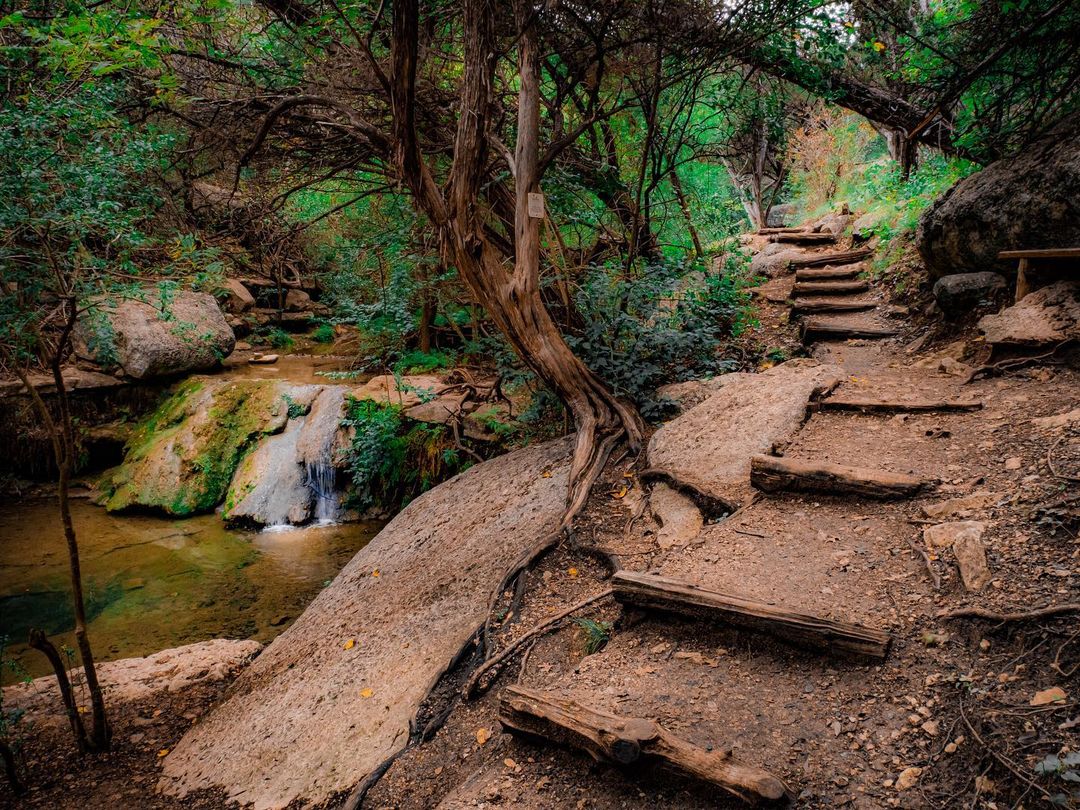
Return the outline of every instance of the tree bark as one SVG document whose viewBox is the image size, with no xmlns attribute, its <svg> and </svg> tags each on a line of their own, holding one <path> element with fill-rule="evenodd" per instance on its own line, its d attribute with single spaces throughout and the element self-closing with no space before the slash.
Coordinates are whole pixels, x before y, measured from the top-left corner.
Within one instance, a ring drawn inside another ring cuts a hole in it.
<svg viewBox="0 0 1080 810">
<path fill-rule="evenodd" d="M 694 247 L 696 256 L 699 260 L 704 256 L 704 252 L 698 231 L 694 223 L 688 200 L 684 191 L 677 169 L 673 168 L 670 174 L 672 186 L 675 193 Z"/>
</svg>

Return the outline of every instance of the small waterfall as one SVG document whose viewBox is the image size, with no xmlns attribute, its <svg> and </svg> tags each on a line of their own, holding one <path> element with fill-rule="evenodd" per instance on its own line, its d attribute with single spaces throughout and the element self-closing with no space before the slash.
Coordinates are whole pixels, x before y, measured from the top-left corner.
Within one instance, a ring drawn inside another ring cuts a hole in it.
<svg viewBox="0 0 1080 810">
<path fill-rule="evenodd" d="M 341 512 L 340 495 L 336 489 L 336 470 L 328 457 L 305 463 L 308 487 L 311 491 L 313 500 L 313 515 L 315 522 L 322 524 L 339 522 Z"/>
</svg>

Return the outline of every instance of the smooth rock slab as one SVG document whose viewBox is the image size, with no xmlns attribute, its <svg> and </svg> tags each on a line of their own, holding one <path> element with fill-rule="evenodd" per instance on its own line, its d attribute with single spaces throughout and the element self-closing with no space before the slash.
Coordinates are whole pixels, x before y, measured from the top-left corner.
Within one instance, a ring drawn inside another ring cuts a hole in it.
<svg viewBox="0 0 1080 810">
<path fill-rule="evenodd" d="M 407 743 L 411 724 L 424 697 L 486 618 L 490 593 L 526 549 L 557 528 L 565 506 L 571 439 L 564 439 L 505 455 L 475 467 L 421 496 L 404 510 L 357 555 L 284 634 L 277 638 L 235 684 L 231 698 L 190 730 L 164 761 L 163 790 L 176 796 L 207 787 L 223 786 L 234 800 L 260 808 L 281 808 L 296 800 L 314 804 L 350 788 Z"/>
<path fill-rule="evenodd" d="M 653 435 L 648 448 L 649 467 L 660 468 L 716 497 L 735 503 L 743 502 L 750 494 L 750 456 L 766 453 L 788 441 L 805 421 L 808 403 L 815 393 L 831 389 L 843 378 L 839 367 L 794 359 L 761 373 L 738 373 L 722 376 L 723 385 L 706 400 L 665 425 Z"/>
<path fill-rule="evenodd" d="M 1034 291 L 1015 304 L 997 314 L 984 316 L 978 323 L 978 328 L 984 333 L 986 342 L 992 344 L 1004 344 L 1033 347 L 1047 346 L 1069 339 L 1080 339 L 1080 283 L 1069 281 L 1061 281 L 1054 284 Z"/>
<path fill-rule="evenodd" d="M 248 664 L 262 650 L 262 643 L 249 640 L 211 639 L 206 641 L 160 651 L 148 656 L 98 663 L 97 670 L 107 705 L 112 702 L 133 702 L 147 699 L 162 692 L 177 692 L 192 686 L 229 679 Z M 4 703 L 6 708 L 18 708 L 26 711 L 30 719 L 67 724 L 55 676 L 43 676 L 26 683 L 4 688 Z M 81 678 L 81 667 L 73 673 Z"/>
</svg>

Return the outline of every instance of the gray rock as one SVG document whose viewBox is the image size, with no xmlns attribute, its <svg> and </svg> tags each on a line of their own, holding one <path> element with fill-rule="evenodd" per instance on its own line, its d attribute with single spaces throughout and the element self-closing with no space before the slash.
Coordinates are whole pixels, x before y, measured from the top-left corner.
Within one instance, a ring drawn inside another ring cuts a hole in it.
<svg viewBox="0 0 1080 810">
<path fill-rule="evenodd" d="M 1028 294 L 1019 302 L 997 314 L 984 316 L 978 323 L 987 343 L 1036 347 L 1055 344 L 1065 340 L 1080 338 L 1080 282 L 1062 281 Z"/>
<path fill-rule="evenodd" d="M 303 427 L 303 418 L 291 419 L 283 432 L 265 438 L 246 456 L 237 469 L 226 497 L 222 517 L 231 524 L 263 526 L 300 525 L 311 517 L 312 495 L 308 487 L 304 467 L 297 458 L 297 443 Z"/>
<path fill-rule="evenodd" d="M 846 232 L 854 219 L 850 214 L 844 213 L 831 213 L 814 223 L 811 229 L 813 232 L 828 233 L 839 236 Z"/>
<path fill-rule="evenodd" d="M 928 526 L 923 533 L 924 541 L 929 549 L 939 550 L 951 548 L 960 568 L 961 577 L 966 589 L 970 591 L 979 591 L 990 581 L 990 573 L 982 537 L 986 529 L 986 522 L 968 520 L 945 523 Z"/>
<path fill-rule="evenodd" d="M 700 532 L 704 524 L 703 516 L 693 501 L 665 484 L 656 484 L 649 496 L 649 507 L 660 524 L 660 528 L 657 537 L 657 543 L 661 549 L 684 546 L 691 542 Z"/>
<path fill-rule="evenodd" d="M 1016 272 L 1016 261 L 998 261 L 997 254 L 1003 250 L 1080 246 L 1080 116 L 1073 116 L 1047 137 L 1032 144 L 1016 157 L 1000 160 L 958 183 L 923 213 L 917 230 L 916 244 L 933 278 L 955 273 L 996 269 L 1011 276 Z"/>
<path fill-rule="evenodd" d="M 294 289 L 289 289 L 286 293 L 284 301 L 284 305 L 285 311 L 292 312 L 306 312 L 314 308 L 314 303 L 308 293 L 302 290 Z"/>
<path fill-rule="evenodd" d="M 1003 276 L 994 272 L 952 274 L 942 277 L 933 285 L 933 293 L 942 312 L 948 315 L 960 315 L 971 311 L 982 305 L 989 304 L 1006 291 L 1008 284 Z"/>
<path fill-rule="evenodd" d="M 479 465 L 418 497 L 366 545 L 283 634 L 275 639 L 235 683 L 227 700 L 190 728 L 163 763 L 162 789 L 175 796 L 210 787 L 224 788 L 228 796 L 261 809 L 316 804 L 354 786 L 409 742 L 412 722 L 432 686 L 487 618 L 489 597 L 519 557 L 558 527 L 565 506 L 572 439 L 564 439 L 510 453 Z"/>
<path fill-rule="evenodd" d="M 791 219 L 796 213 L 796 206 L 791 203 L 784 203 L 773 206 L 769 211 L 766 223 L 767 227 L 784 227 L 789 225 Z"/>
<path fill-rule="evenodd" d="M 781 250 L 771 252 L 767 249 L 755 255 L 751 261 L 750 270 L 752 275 L 763 275 L 769 278 L 774 278 L 788 273 L 790 261 L 803 257 L 805 253 L 797 248 L 782 246 Z"/>
<path fill-rule="evenodd" d="M 253 308 L 257 302 L 247 287 L 238 280 L 229 278 L 221 284 L 221 292 L 223 296 L 223 305 L 226 312 L 233 314 L 243 313 Z"/>
<path fill-rule="evenodd" d="M 814 393 L 834 387 L 844 376 L 839 367 L 794 359 L 761 373 L 739 373 L 724 375 L 722 386 L 706 400 L 660 428 L 653 436 L 648 447 L 648 466 L 661 468 L 714 496 L 735 504 L 743 502 L 750 494 L 749 475 L 751 455 L 770 452 L 774 447 L 789 441 L 805 420 L 808 403 Z"/>
<path fill-rule="evenodd" d="M 233 351 L 236 338 L 215 298 L 208 293 L 182 292 L 175 295 L 165 313 L 152 303 L 156 299 L 150 294 L 146 301 L 125 300 L 114 307 L 103 303 L 80 318 L 74 337 L 77 353 L 107 366 L 118 365 L 129 376 L 139 379 L 169 376 L 212 368 Z"/>
</svg>

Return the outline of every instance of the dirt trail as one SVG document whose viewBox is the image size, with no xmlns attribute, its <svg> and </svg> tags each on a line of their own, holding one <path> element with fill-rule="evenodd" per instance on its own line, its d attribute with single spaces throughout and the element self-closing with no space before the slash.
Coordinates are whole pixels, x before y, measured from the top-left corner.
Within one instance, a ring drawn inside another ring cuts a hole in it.
<svg viewBox="0 0 1080 810">
<path fill-rule="evenodd" d="M 662 574 L 833 619 L 857 621 L 892 634 L 892 649 L 884 663 L 863 663 L 806 652 L 759 633 L 600 604 L 581 615 L 619 622 L 603 650 L 584 656 L 582 633 L 572 624 L 529 645 L 515 676 L 521 683 L 570 697 L 597 709 L 650 718 L 705 749 L 733 749 L 741 760 L 767 768 L 791 785 L 797 807 L 901 807 L 1010 806 L 1022 797 L 1061 791 L 1062 785 L 1037 775 L 1033 765 L 1074 739 L 1080 684 L 1053 667 L 1077 658 L 1066 619 L 1031 625 L 992 625 L 940 618 L 939 612 L 965 606 L 1026 608 L 1079 600 L 1076 538 L 1052 518 L 1080 458 L 1076 431 L 1064 420 L 1055 428 L 1031 419 L 1070 412 L 1080 403 L 1080 377 L 1074 363 L 964 384 L 959 345 L 918 350 L 909 325 L 887 317 L 877 310 L 821 316 L 831 322 L 886 327 L 900 334 L 882 340 L 824 341 L 810 347 L 814 358 L 841 368 L 844 377 L 830 397 L 982 402 L 982 410 L 915 413 L 866 413 L 815 409 L 783 450 L 784 457 L 918 475 L 933 485 L 915 499 L 883 502 L 823 494 L 761 494 L 730 519 L 704 525 L 696 535 L 665 549 L 657 542 L 660 527 L 634 491 L 618 500 L 632 462 L 610 469 L 570 542 L 548 558 L 528 579 L 522 611 L 499 634 L 501 646 L 602 586 L 608 573 L 595 552 L 615 553 L 625 569 Z M 624 773 L 572 752 L 499 734 L 496 685 L 484 698 L 460 705 L 433 740 L 399 759 L 369 797 L 369 807 L 718 807 L 729 802 L 718 789 L 661 773 Z M 957 570 L 960 549 L 926 547 L 921 533 L 927 525 L 963 519 L 980 520 L 990 579 L 977 592 L 966 589 Z M 763 323 L 778 323 L 787 294 L 760 296 Z M 1066 699 L 1031 707 L 1036 692 L 1063 687 Z M 865 300 L 883 303 L 882 292 L 872 287 Z M 793 281 L 789 276 L 768 283 L 774 290 Z"/>
</svg>

